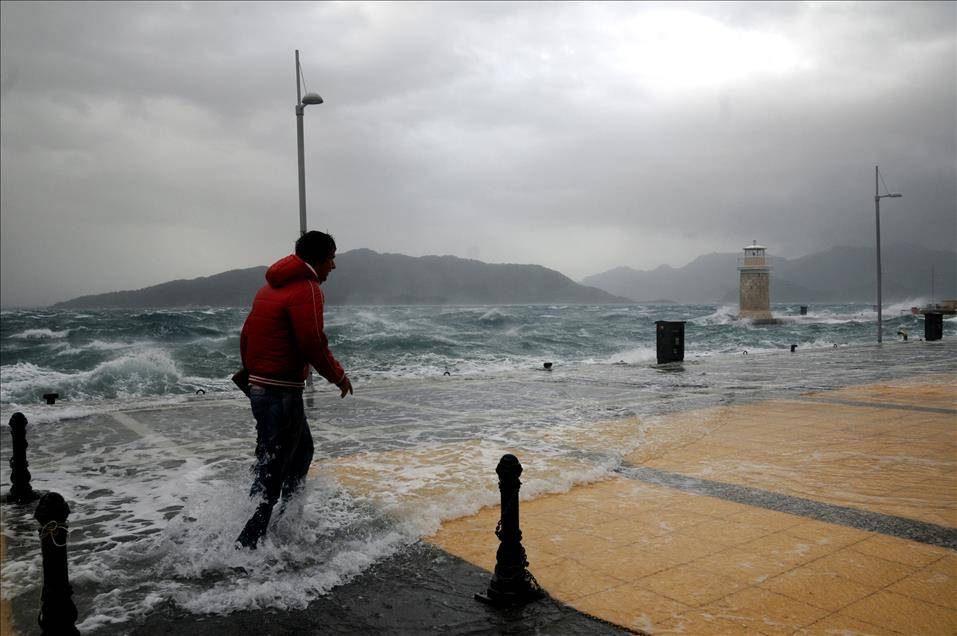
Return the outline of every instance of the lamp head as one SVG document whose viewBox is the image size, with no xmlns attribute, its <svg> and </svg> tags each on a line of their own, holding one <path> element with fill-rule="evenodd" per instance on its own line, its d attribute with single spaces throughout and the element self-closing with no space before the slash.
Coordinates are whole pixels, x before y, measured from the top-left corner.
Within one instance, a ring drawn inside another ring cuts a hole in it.
<svg viewBox="0 0 957 636">
<path fill-rule="evenodd" d="M 322 104 L 323 100 L 319 94 L 310 92 L 303 95 L 302 100 L 302 104 L 305 105 Z"/>
</svg>

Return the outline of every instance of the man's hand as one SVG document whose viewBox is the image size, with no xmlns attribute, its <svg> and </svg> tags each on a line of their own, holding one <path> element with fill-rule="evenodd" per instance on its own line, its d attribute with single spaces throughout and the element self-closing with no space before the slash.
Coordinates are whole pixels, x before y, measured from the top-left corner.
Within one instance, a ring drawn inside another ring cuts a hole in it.
<svg viewBox="0 0 957 636">
<path fill-rule="evenodd" d="M 349 379 L 348 376 L 344 376 L 343 378 L 337 386 L 340 388 L 341 394 L 340 398 L 344 398 L 347 394 L 353 394 L 353 388 Z"/>
</svg>

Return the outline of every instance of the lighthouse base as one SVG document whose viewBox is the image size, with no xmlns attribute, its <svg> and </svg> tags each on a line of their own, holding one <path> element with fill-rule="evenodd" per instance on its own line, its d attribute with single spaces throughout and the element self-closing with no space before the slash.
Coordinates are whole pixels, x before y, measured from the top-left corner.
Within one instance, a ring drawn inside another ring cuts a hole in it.
<svg viewBox="0 0 957 636">
<path fill-rule="evenodd" d="M 741 310 L 738 316 L 738 319 L 751 321 L 754 324 L 762 325 L 773 324 L 778 324 L 782 322 L 781 320 L 774 318 L 770 311 L 752 310 Z"/>
</svg>

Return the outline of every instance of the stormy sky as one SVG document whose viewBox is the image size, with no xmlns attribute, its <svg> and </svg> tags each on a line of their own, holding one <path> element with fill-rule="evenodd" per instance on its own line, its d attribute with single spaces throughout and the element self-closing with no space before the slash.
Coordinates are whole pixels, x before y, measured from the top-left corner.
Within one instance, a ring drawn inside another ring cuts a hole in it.
<svg viewBox="0 0 957 636">
<path fill-rule="evenodd" d="M 271 262 L 289 252 L 298 232 L 294 49 L 300 49 L 306 88 L 321 94 L 326 103 L 305 108 L 308 227 L 333 232 L 342 251 L 360 247 L 412 255 L 449 254 L 487 261 L 543 264 L 577 279 L 621 265 L 644 269 L 664 263 L 679 267 L 703 252 L 734 252 L 756 238 L 778 256 L 795 257 L 839 245 L 874 245 L 874 166 L 879 164 L 887 187 L 905 196 L 882 201 L 882 242 L 910 242 L 940 250 L 957 245 L 957 6 L 953 3 L 334 3 L 4 3 L 0 7 L 0 59 L 2 86 L 0 156 L 0 302 L 5 306 L 45 304 L 83 294 L 134 288 Z"/>
</svg>

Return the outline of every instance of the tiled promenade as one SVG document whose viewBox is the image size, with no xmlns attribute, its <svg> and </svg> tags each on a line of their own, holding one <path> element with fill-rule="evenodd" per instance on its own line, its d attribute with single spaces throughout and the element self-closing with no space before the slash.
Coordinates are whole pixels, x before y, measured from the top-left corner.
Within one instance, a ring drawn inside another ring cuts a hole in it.
<svg viewBox="0 0 957 636">
<path fill-rule="evenodd" d="M 662 417 L 638 450 L 627 456 L 621 477 L 526 501 L 521 509 L 524 540 L 533 574 L 552 596 L 584 612 L 639 632 L 698 634 L 957 634 L 957 416 L 957 376 L 948 374 L 809 394 L 801 398 L 713 408 Z M 488 530 L 497 523 L 498 509 L 488 507 L 478 514 L 446 523 L 430 540 L 447 551 L 491 571 L 494 566 L 495 540 Z M 612 437 L 627 430 L 627 423 L 605 425 Z"/>
</svg>

